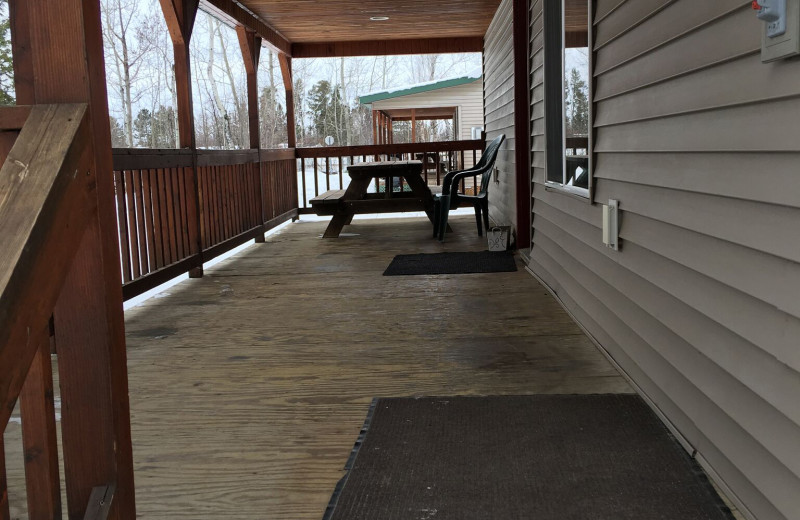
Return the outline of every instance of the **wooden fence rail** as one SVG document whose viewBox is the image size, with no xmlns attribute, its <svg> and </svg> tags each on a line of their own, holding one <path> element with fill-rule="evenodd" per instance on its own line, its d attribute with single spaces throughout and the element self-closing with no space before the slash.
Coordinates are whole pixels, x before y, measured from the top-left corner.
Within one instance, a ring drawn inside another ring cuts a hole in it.
<svg viewBox="0 0 800 520">
<path fill-rule="evenodd" d="M 148 150 L 114 149 L 114 175 L 124 299 L 130 299 L 174 277 L 199 267 L 205 262 L 251 239 L 262 237 L 265 231 L 297 215 L 298 203 L 294 150 L 274 150 L 198 151 L 195 158 L 188 150 Z"/>
</svg>

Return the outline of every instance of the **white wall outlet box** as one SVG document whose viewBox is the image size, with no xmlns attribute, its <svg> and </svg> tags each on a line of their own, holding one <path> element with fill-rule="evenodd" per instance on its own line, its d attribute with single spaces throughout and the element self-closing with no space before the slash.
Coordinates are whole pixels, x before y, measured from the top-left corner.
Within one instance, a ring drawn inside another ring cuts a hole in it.
<svg viewBox="0 0 800 520">
<path fill-rule="evenodd" d="M 619 239 L 618 235 L 619 225 L 619 200 L 610 199 L 608 205 L 602 205 L 603 227 L 602 226 L 603 235 L 603 243 L 608 247 L 615 250 L 619 250 Z"/>
<path fill-rule="evenodd" d="M 764 22 L 762 30 L 762 49 L 761 56 L 762 62 L 769 62 L 794 56 L 800 55 L 800 0 L 757 0 L 753 4 L 757 17 Z"/>
</svg>

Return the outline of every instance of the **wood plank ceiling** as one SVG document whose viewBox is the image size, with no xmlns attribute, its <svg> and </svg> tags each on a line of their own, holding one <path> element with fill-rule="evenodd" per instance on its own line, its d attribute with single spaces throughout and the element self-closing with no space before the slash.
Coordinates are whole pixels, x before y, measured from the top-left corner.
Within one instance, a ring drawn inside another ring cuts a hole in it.
<svg viewBox="0 0 800 520">
<path fill-rule="evenodd" d="M 483 37 L 501 0 L 255 0 L 239 0 L 243 5 L 285 36 L 290 42 L 328 42 L 467 37 Z M 389 16 L 389 21 L 370 21 L 372 16 Z"/>
</svg>

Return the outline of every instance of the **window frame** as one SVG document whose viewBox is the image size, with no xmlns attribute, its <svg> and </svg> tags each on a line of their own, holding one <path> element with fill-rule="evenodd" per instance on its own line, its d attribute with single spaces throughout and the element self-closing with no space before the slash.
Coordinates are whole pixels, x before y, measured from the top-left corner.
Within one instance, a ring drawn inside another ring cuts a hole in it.
<svg viewBox="0 0 800 520">
<path fill-rule="evenodd" d="M 566 194 L 592 204 L 594 191 L 594 130 L 593 125 L 594 103 L 594 85 L 593 14 L 594 0 L 587 0 L 587 42 L 589 66 L 588 83 L 588 147 L 587 151 L 589 172 L 588 189 L 564 184 L 564 174 L 566 170 L 566 113 L 564 106 L 565 61 L 564 57 L 566 48 L 564 43 L 565 25 L 565 0 L 543 0 L 544 73 L 543 84 L 545 118 L 545 190 Z M 549 179 L 552 170 L 560 171 L 562 182 L 557 182 Z"/>
</svg>

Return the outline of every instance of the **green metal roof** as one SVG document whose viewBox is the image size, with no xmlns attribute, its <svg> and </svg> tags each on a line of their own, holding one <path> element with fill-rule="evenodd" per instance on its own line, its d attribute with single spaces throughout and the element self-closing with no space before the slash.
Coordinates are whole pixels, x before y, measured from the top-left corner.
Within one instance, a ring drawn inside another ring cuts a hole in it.
<svg viewBox="0 0 800 520">
<path fill-rule="evenodd" d="M 408 95 L 415 94 L 471 83 L 481 78 L 479 77 L 463 76 L 461 77 L 418 84 L 369 94 L 359 97 L 359 102 L 366 105 L 374 102 Z"/>
</svg>

